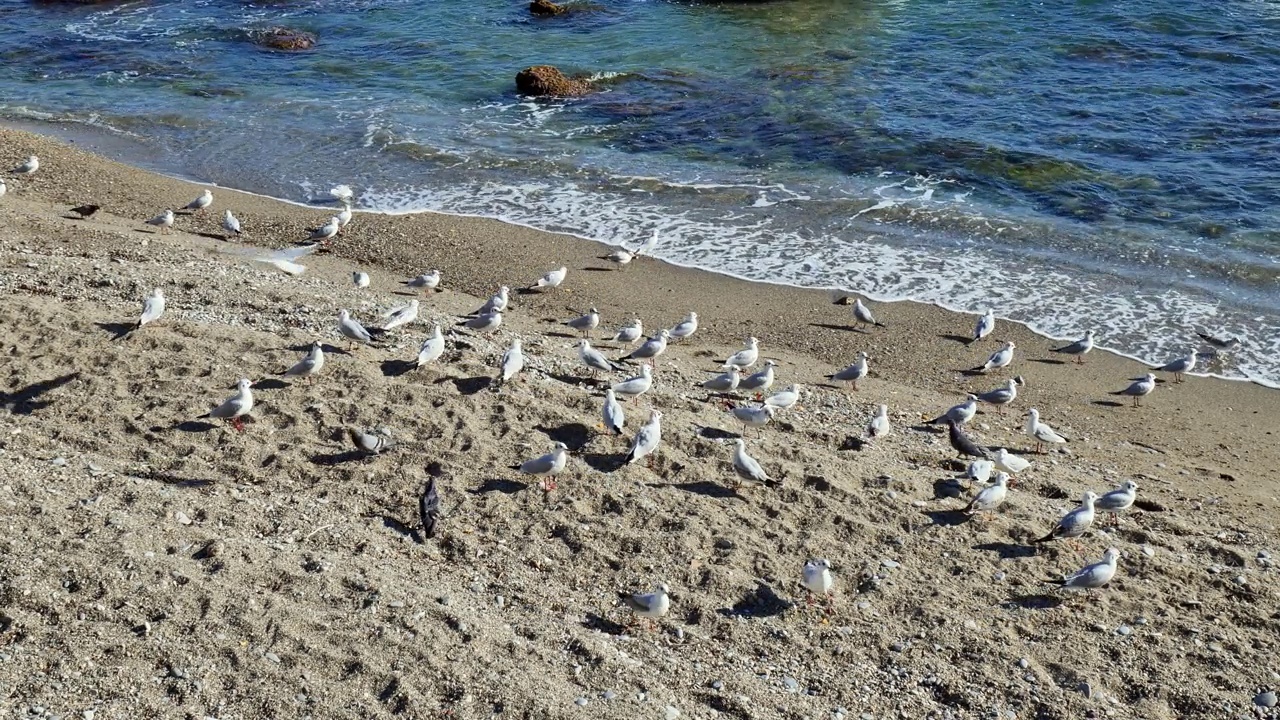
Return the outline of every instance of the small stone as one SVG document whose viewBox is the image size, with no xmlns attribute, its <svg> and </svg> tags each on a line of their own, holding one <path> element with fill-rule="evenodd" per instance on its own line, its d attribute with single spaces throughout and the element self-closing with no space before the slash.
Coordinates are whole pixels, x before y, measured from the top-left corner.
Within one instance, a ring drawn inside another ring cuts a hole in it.
<svg viewBox="0 0 1280 720">
<path fill-rule="evenodd" d="M 61 467 L 66 465 L 67 461 L 65 457 L 60 456 L 55 458 L 51 461 L 51 464 L 57 467 Z"/>
<path fill-rule="evenodd" d="M 1247 578 L 1242 575 L 1234 577 L 1234 581 L 1236 584 L 1243 585 L 1247 583 Z"/>
<path fill-rule="evenodd" d="M 1258 694 L 1253 700 L 1254 704 L 1266 708 L 1274 708 L 1277 704 L 1277 695 L 1275 691 L 1269 691 Z"/>
<path fill-rule="evenodd" d="M 602 694 L 602 698 L 607 701 L 614 700 L 617 696 L 615 692 L 611 690 L 607 690 Z"/>
<path fill-rule="evenodd" d="M 1256 557 L 1263 560 L 1270 559 L 1270 555 L 1268 551 L 1264 550 L 1257 551 Z"/>
<path fill-rule="evenodd" d="M 890 647 L 891 651 L 896 652 L 902 652 L 905 647 L 903 643 L 899 642 L 894 642 Z"/>
<path fill-rule="evenodd" d="M 900 567 L 900 563 L 889 559 L 881 559 L 881 565 L 886 568 L 890 569 L 894 569 Z"/>
<path fill-rule="evenodd" d="M 264 654 L 264 658 L 273 663 L 279 664 L 281 661 L 278 655 L 272 652 L 268 652 Z"/>
<path fill-rule="evenodd" d="M 575 704 L 579 706 L 586 706 L 589 701 L 586 697 L 580 697 L 575 700 Z"/>
<path fill-rule="evenodd" d="M 717 679 L 711 682 L 710 687 L 715 690 L 719 690 L 723 689 L 724 685 L 723 681 Z"/>
<path fill-rule="evenodd" d="M 452 602 L 450 596 L 444 595 L 436 599 L 438 603 L 443 606 L 450 606 Z"/>
<path fill-rule="evenodd" d="M 1078 689 L 1084 696 L 1088 698 L 1092 698 L 1092 688 L 1088 682 L 1082 682 L 1078 687 Z"/>
<path fill-rule="evenodd" d="M 82 712 L 83 720 L 94 720 L 95 714 L 95 710 L 89 709 Z"/>
<path fill-rule="evenodd" d="M 667 705 L 664 714 L 665 720 L 675 720 L 680 717 L 680 712 L 675 706 Z"/>
<path fill-rule="evenodd" d="M 1155 549 L 1148 545 L 1144 545 L 1142 549 L 1143 554 L 1148 557 L 1153 557 L 1155 554 Z"/>
<path fill-rule="evenodd" d="M 1132 633 L 1132 629 L 1130 626 L 1121 624 L 1116 631 L 1119 635 L 1123 636 L 1127 636 Z"/>
<path fill-rule="evenodd" d="M 191 518 L 181 511 L 177 511 L 174 515 L 175 520 L 180 524 L 185 525 L 191 525 L 192 523 Z"/>
<path fill-rule="evenodd" d="M 1029 659 L 1025 658 L 1021 658 L 1018 662 L 1018 666 L 1023 669 L 1027 669 L 1030 664 Z"/>
<path fill-rule="evenodd" d="M 1140 616 L 1133 621 L 1135 625 L 1143 626 L 1148 625 L 1149 621 L 1146 617 Z"/>
<path fill-rule="evenodd" d="M 870 603 L 866 601 L 861 601 L 856 604 L 857 609 L 862 610 L 866 610 L 870 608 Z"/>
<path fill-rule="evenodd" d="M 797 692 L 799 688 L 799 684 L 794 678 L 788 677 L 784 677 L 782 682 L 784 686 L 790 692 Z"/>
</svg>

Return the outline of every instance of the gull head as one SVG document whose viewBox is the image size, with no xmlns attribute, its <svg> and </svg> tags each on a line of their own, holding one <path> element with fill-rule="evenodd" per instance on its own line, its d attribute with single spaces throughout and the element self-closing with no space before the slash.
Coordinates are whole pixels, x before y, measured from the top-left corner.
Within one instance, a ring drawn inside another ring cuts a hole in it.
<svg viewBox="0 0 1280 720">
<path fill-rule="evenodd" d="M 1002 471 L 997 473 L 994 480 L 994 484 L 1000 486 L 1007 486 L 1009 479 L 1009 475 Z"/>
<path fill-rule="evenodd" d="M 878 414 L 882 416 L 887 416 L 888 408 L 886 404 L 881 404 L 878 408 Z"/>
<path fill-rule="evenodd" d="M 553 453 L 557 454 L 568 451 L 568 446 L 564 443 L 558 441 L 553 444 Z"/>
<path fill-rule="evenodd" d="M 1124 483 L 1122 487 L 1126 490 L 1132 492 L 1136 491 L 1139 487 L 1137 483 L 1133 480 L 1129 480 Z"/>
<path fill-rule="evenodd" d="M 512 341 L 511 349 L 515 350 L 520 350 L 522 347 L 522 341 L 517 338 Z"/>
<path fill-rule="evenodd" d="M 1091 340 L 1093 339 L 1095 335 L 1095 331 L 1091 329 L 1091 330 L 1086 331 L 1085 336 L 1086 338 Z"/>
<path fill-rule="evenodd" d="M 746 345 L 753 348 L 758 345 L 758 339 L 754 337 L 748 337 L 746 340 Z"/>
<path fill-rule="evenodd" d="M 670 591 L 668 585 L 665 583 L 660 583 L 656 586 L 655 591 L 660 593 L 664 595 L 669 595 Z"/>
<path fill-rule="evenodd" d="M 660 330 L 659 335 L 663 340 L 669 339 L 670 335 L 669 330 L 664 328 Z"/>
<path fill-rule="evenodd" d="M 831 567 L 831 562 L 825 558 L 810 559 L 806 564 L 807 566 L 818 567 L 829 570 Z"/>
<path fill-rule="evenodd" d="M 249 390 L 252 384 L 252 381 L 246 378 L 243 378 L 238 381 L 237 385 L 237 389 L 241 392 L 245 392 Z"/>
<path fill-rule="evenodd" d="M 346 321 L 350 320 L 351 316 L 349 310 L 345 309 L 341 309 L 339 315 L 340 321 Z"/>
<path fill-rule="evenodd" d="M 1155 383 L 1156 377 L 1153 373 L 1149 373 L 1144 376 L 1144 380 L 1148 383 Z"/>
<path fill-rule="evenodd" d="M 652 408 L 650 414 L 650 421 L 659 420 L 663 415 L 661 411 L 656 408 Z"/>
<path fill-rule="evenodd" d="M 696 321 L 698 316 L 696 312 L 690 311 L 687 316 L 686 321 Z"/>
<path fill-rule="evenodd" d="M 1005 344 L 1006 349 L 1014 349 L 1018 346 L 1012 341 L 1007 341 Z"/>
<path fill-rule="evenodd" d="M 1031 423 L 1035 423 L 1039 421 L 1039 413 L 1036 408 L 1032 408 L 1028 410 L 1027 415 Z"/>
<path fill-rule="evenodd" d="M 1117 549 L 1113 547 L 1106 550 L 1103 556 L 1103 560 L 1111 564 L 1115 564 L 1121 556 L 1121 552 Z"/>
<path fill-rule="evenodd" d="M 1082 504 L 1091 504 L 1098 499 L 1099 496 L 1093 491 L 1086 491 L 1082 497 Z"/>
</svg>

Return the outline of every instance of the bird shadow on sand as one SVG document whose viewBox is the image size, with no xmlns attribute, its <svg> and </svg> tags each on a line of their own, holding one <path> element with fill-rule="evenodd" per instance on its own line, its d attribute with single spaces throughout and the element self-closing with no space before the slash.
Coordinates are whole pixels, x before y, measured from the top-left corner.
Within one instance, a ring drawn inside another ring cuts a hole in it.
<svg viewBox="0 0 1280 720">
<path fill-rule="evenodd" d="M 438 384 L 448 382 L 452 382 L 460 394 L 467 396 L 474 395 L 490 387 L 493 383 L 493 378 L 486 376 L 479 376 L 468 378 L 442 378 L 435 381 Z"/>
<path fill-rule="evenodd" d="M 0 408 L 7 408 L 13 415 L 28 415 L 37 410 L 42 409 L 50 405 L 52 401 L 44 401 L 38 400 L 41 396 L 78 378 L 81 373 L 73 372 L 49 380 L 33 383 L 12 392 L 0 392 Z"/>
<path fill-rule="evenodd" d="M 553 441 L 564 443 L 568 448 L 570 452 L 575 452 L 585 446 L 592 438 L 593 434 L 592 430 L 582 423 L 568 423 L 557 427 L 543 426 L 535 426 L 535 429 L 544 434 Z"/>
<path fill-rule="evenodd" d="M 1091 402 L 1094 405 L 1105 407 L 1116 408 L 1125 407 L 1126 404 L 1118 402 L 1106 400 L 1096 400 Z"/>
<path fill-rule="evenodd" d="M 394 359 L 384 360 L 379 366 L 384 377 L 397 377 L 402 376 L 417 368 L 417 363 L 414 361 L 409 361 Z"/>
<path fill-rule="evenodd" d="M 599 615 L 592 613 L 587 613 L 582 624 L 585 628 L 598 631 L 606 634 L 620 636 L 626 633 L 626 627 L 621 624 Z"/>
<path fill-rule="evenodd" d="M 1032 593 L 1012 596 L 1004 601 L 1009 605 L 1024 609 L 1037 610 L 1047 610 L 1055 608 L 1062 605 L 1062 600 L 1051 595 L 1040 593 L 1041 594 Z"/>
<path fill-rule="evenodd" d="M 252 390 L 275 390 L 289 388 L 291 384 L 272 378 L 265 378 L 251 385 Z"/>
<path fill-rule="evenodd" d="M 704 426 L 698 429 L 698 436 L 705 439 L 714 440 L 732 440 L 742 437 L 740 434 L 714 427 Z"/>
<path fill-rule="evenodd" d="M 929 517 L 935 525 L 945 527 L 953 527 L 965 524 L 971 520 L 970 516 L 965 515 L 963 511 L 959 509 L 953 510 L 937 510 L 925 511 L 923 514 Z"/>
<path fill-rule="evenodd" d="M 1036 554 L 1036 548 L 1025 545 L 1015 543 L 997 542 L 991 542 L 987 543 L 983 543 L 973 546 L 973 549 L 977 550 L 997 553 L 1000 559 L 1017 559 L 1031 557 Z"/>
<path fill-rule="evenodd" d="M 227 234 L 222 234 L 198 231 L 191 233 L 191 234 L 208 239 L 223 241 L 229 241 Z"/>
<path fill-rule="evenodd" d="M 578 335 L 559 331 L 549 331 L 544 333 L 547 337 L 551 337 L 569 339 L 575 339 L 579 337 Z M 558 323 L 561 322 L 557 320 L 553 321 L 544 321 L 545 322 L 554 322 Z"/>
<path fill-rule="evenodd" d="M 963 498 L 966 492 L 960 480 L 953 478 L 942 478 L 934 481 L 933 487 L 934 495 L 934 499 L 954 499 Z"/>
<path fill-rule="evenodd" d="M 114 323 L 100 322 L 95 324 L 101 329 L 111 335 L 113 341 L 122 339 L 128 336 L 136 327 L 136 323 Z"/>
<path fill-rule="evenodd" d="M 793 603 L 782 598 L 771 588 L 763 582 L 758 582 L 756 588 L 741 599 L 730 608 L 721 608 L 717 612 L 723 616 L 728 617 L 761 618 L 776 616 L 795 606 Z"/>
<path fill-rule="evenodd" d="M 526 288 L 517 288 L 514 292 L 520 295 L 538 295 L 542 294 L 539 290 L 532 288 L 524 287 Z"/>
<path fill-rule="evenodd" d="M 832 330 L 866 334 L 866 331 L 853 325 L 841 325 L 825 323 L 809 323 L 809 327 L 815 327 Z"/>
<path fill-rule="evenodd" d="M 321 349 L 325 354 L 350 355 L 350 351 L 325 343 L 321 343 Z M 302 345 L 297 345 L 286 348 L 287 350 L 295 352 L 309 352 L 313 346 L 309 343 Z"/>
<path fill-rule="evenodd" d="M 586 453 L 581 456 L 583 462 L 590 467 L 602 473 L 608 474 L 616 471 L 620 469 L 625 465 L 626 453 Z"/>
<path fill-rule="evenodd" d="M 963 336 L 955 334 L 944 333 L 938 335 L 939 338 L 967 345 L 971 344 L 974 339 L 970 336 Z"/>
<path fill-rule="evenodd" d="M 977 368 L 971 368 L 967 369 L 956 369 L 952 371 L 967 377 L 978 377 L 987 375 L 987 373 Z"/>
<path fill-rule="evenodd" d="M 735 489 L 708 481 L 695 481 L 678 484 L 671 484 L 653 483 L 648 486 L 656 488 L 663 488 L 668 487 L 690 493 L 718 499 L 729 499 L 746 500 Z"/>
<path fill-rule="evenodd" d="M 514 494 L 525 490 L 530 486 L 526 483 L 502 478 L 493 478 L 486 481 L 477 488 L 467 490 L 467 492 L 475 495 L 486 494 L 496 492 L 504 494 Z"/>
<path fill-rule="evenodd" d="M 598 272 L 614 272 L 618 270 L 615 268 L 597 267 L 591 266 L 587 266 L 587 267 L 580 268 L 585 271 Z"/>
<path fill-rule="evenodd" d="M 311 456 L 311 462 L 318 465 L 333 466 L 362 460 L 374 456 L 355 450 L 350 450 L 339 453 L 317 454 Z"/>
<path fill-rule="evenodd" d="M 588 386 L 593 388 L 597 388 L 608 383 L 608 380 L 601 380 L 596 378 L 584 377 L 560 373 L 547 373 L 553 379 L 572 386 Z"/>
<path fill-rule="evenodd" d="M 425 540 L 421 535 L 417 529 L 401 521 L 397 518 L 388 514 L 382 514 L 380 517 L 385 527 L 399 534 L 412 540 L 418 544 L 424 544 Z"/>
<path fill-rule="evenodd" d="M 147 471 L 138 473 L 129 473 L 134 477 L 150 480 L 174 487 L 189 488 L 202 488 L 209 487 L 215 484 L 215 480 L 202 478 L 190 478 L 159 471 Z"/>
<path fill-rule="evenodd" d="M 1028 361 L 1048 365 L 1066 365 L 1066 361 L 1048 358 L 1029 358 Z"/>
<path fill-rule="evenodd" d="M 217 426 L 213 423 L 197 420 L 187 420 L 175 424 L 172 429 L 189 433 L 202 433 L 214 430 Z M 161 428 L 154 428 L 155 431 Z"/>
<path fill-rule="evenodd" d="M 867 445 L 866 441 L 860 438 L 853 436 L 847 436 L 838 449 L 838 451 L 862 451 Z"/>
</svg>

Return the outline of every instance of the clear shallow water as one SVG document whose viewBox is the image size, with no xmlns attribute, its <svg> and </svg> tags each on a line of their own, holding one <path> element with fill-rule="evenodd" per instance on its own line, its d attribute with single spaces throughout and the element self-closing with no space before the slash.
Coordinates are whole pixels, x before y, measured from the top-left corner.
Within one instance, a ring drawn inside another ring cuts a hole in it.
<svg viewBox="0 0 1280 720">
<path fill-rule="evenodd" d="M 1275 383 L 1280 374 L 1280 235 L 1275 217 L 1280 181 L 1280 2 L 1176 0 L 1070 4 L 817 0 L 721 5 L 665 1 L 601 2 L 573 17 L 539 20 L 526 15 L 523 3 L 399 2 L 155 0 L 97 7 L 63 7 L 10 1 L 0 8 L 0 114 L 85 122 L 138 138 L 161 154 L 168 169 L 196 178 L 299 201 L 341 182 L 357 187 L 361 206 L 395 213 L 428 210 L 491 216 L 611 242 L 642 240 L 659 229 L 664 240 L 656 254 L 671 261 L 774 282 L 856 289 L 881 299 L 912 298 L 966 311 L 987 308 L 1053 336 L 1074 337 L 1094 327 L 1107 347 L 1160 362 L 1196 346 L 1197 327 L 1248 339 L 1224 373 Z M 525 102 L 513 94 L 514 73 L 535 62 L 603 76 L 604 92 L 571 102 Z M 251 30 L 284 24 L 319 34 L 320 46 L 300 55 L 263 52 L 247 42 Z"/>
</svg>

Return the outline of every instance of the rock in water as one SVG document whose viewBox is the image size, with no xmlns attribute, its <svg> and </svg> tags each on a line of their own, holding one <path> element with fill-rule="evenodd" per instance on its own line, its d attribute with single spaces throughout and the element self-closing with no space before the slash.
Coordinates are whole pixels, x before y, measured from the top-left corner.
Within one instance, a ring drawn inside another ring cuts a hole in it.
<svg viewBox="0 0 1280 720">
<path fill-rule="evenodd" d="M 531 14 L 538 16 L 553 16 L 563 14 L 568 10 L 563 6 L 547 0 L 531 0 L 529 7 Z"/>
<path fill-rule="evenodd" d="M 307 50 L 315 46 L 318 38 L 313 34 L 298 30 L 282 27 L 272 27 L 255 35 L 255 40 L 260 46 L 271 49 L 288 51 Z"/>
<path fill-rule="evenodd" d="M 569 77 L 553 66 L 541 65 L 525 68 L 516 75 L 516 89 L 521 95 L 536 96 L 565 97 L 581 96 L 592 92 L 593 86 L 585 79 Z"/>
</svg>

